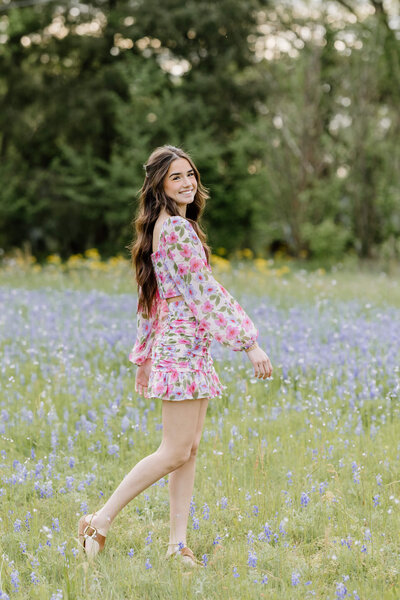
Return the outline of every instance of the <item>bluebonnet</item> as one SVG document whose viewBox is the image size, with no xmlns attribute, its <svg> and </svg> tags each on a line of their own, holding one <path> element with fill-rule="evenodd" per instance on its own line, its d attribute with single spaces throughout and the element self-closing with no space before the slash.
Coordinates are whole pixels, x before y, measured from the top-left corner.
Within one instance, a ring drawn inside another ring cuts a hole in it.
<svg viewBox="0 0 400 600">
<path fill-rule="evenodd" d="M 265 536 L 267 541 L 270 542 L 272 537 L 272 531 L 268 523 L 265 523 L 263 533 L 264 531 Z"/>
<path fill-rule="evenodd" d="M 16 519 L 14 523 L 14 531 L 17 532 L 21 531 L 22 525 L 22 521 L 20 519 Z"/>
<path fill-rule="evenodd" d="M 299 572 L 295 571 L 293 571 L 291 576 L 291 580 L 292 586 L 297 586 L 300 582 L 300 576 Z"/>
<path fill-rule="evenodd" d="M 189 512 L 190 516 L 193 516 L 196 510 L 196 504 L 195 504 L 193 496 L 192 497 L 190 501 L 190 505 Z"/>
<path fill-rule="evenodd" d="M 305 492 L 302 492 L 301 497 L 301 505 L 303 506 L 307 506 L 310 500 L 310 499 L 309 495 Z"/>
<path fill-rule="evenodd" d="M 343 582 L 341 582 L 337 584 L 336 589 L 336 595 L 338 599 L 344 599 L 347 594 L 347 589 Z"/>
<path fill-rule="evenodd" d="M 19 574 L 18 570 L 14 569 L 11 573 L 11 583 L 15 592 L 19 591 L 20 582 L 19 579 Z"/>
<path fill-rule="evenodd" d="M 108 447 L 108 454 L 110 455 L 114 455 L 118 457 L 119 457 L 119 445 L 117 444 L 110 444 Z"/>
<path fill-rule="evenodd" d="M 52 529 L 58 532 L 60 532 L 59 519 L 57 518 L 53 518 L 52 521 Z"/>
<path fill-rule="evenodd" d="M 30 530 L 29 518 L 30 519 L 32 519 L 32 516 L 30 512 L 28 511 L 25 516 L 25 526 L 28 531 Z"/>
<path fill-rule="evenodd" d="M 251 529 L 247 534 L 246 538 L 249 545 L 252 545 L 254 542 L 254 535 Z"/>
<path fill-rule="evenodd" d="M 57 551 L 62 555 L 65 556 L 65 550 L 67 543 L 66 541 L 57 547 Z"/>
<path fill-rule="evenodd" d="M 372 536 L 371 532 L 369 528 L 367 528 L 364 533 L 364 539 L 368 541 L 371 541 L 372 537 Z"/>
<path fill-rule="evenodd" d="M 226 497 L 222 497 L 220 501 L 220 507 L 221 509 L 225 509 L 227 508 L 228 500 Z"/>
<path fill-rule="evenodd" d="M 235 578 L 239 577 L 239 573 L 237 572 L 237 568 L 235 565 L 233 568 L 233 575 Z"/>
<path fill-rule="evenodd" d="M 354 483 L 358 484 L 360 483 L 360 479 L 359 474 L 360 476 L 360 470 L 356 462 L 354 461 L 353 460 L 352 467 L 353 479 Z"/>
<path fill-rule="evenodd" d="M 247 562 L 248 566 L 255 568 L 257 565 L 257 556 L 255 552 L 251 550 L 249 550 L 248 553 L 248 558 Z"/>
<path fill-rule="evenodd" d="M 213 545 L 218 545 L 220 543 L 221 537 L 222 536 L 217 535 L 215 539 L 213 541 Z"/>
</svg>

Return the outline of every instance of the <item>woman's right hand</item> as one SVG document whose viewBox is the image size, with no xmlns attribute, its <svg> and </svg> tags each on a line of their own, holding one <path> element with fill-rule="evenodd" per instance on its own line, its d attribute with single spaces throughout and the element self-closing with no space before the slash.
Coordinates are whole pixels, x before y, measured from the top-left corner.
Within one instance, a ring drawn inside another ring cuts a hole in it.
<svg viewBox="0 0 400 600">
<path fill-rule="evenodd" d="M 261 379 L 269 378 L 272 374 L 273 370 L 271 362 L 269 358 L 265 352 L 258 346 L 252 350 L 246 352 L 246 353 L 254 368 L 254 376 Z"/>
<path fill-rule="evenodd" d="M 140 396 L 147 397 L 147 392 L 148 382 L 150 374 L 152 363 L 151 358 L 147 358 L 142 365 L 138 366 L 136 373 L 135 384 L 135 390 Z"/>
</svg>

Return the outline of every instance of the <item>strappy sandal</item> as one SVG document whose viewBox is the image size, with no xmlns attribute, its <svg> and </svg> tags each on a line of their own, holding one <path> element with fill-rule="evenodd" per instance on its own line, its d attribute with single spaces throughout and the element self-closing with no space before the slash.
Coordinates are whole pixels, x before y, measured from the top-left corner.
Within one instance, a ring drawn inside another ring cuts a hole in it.
<svg viewBox="0 0 400 600">
<path fill-rule="evenodd" d="M 175 557 L 177 558 L 180 554 L 181 560 L 184 564 L 190 566 L 203 566 L 203 563 L 196 558 L 193 553 L 191 549 L 186 546 L 181 549 L 178 548 L 177 550 L 169 555 L 168 558 Z"/>
<path fill-rule="evenodd" d="M 87 523 L 85 514 L 79 521 L 78 526 L 78 538 L 79 542 L 82 547 L 88 558 L 93 558 L 99 553 L 103 551 L 106 539 L 107 538 L 103 534 L 99 533 L 96 527 L 92 526 L 91 523 L 94 515 L 93 514 L 89 524 Z M 87 541 L 90 537 L 91 542 L 87 545 Z"/>
</svg>

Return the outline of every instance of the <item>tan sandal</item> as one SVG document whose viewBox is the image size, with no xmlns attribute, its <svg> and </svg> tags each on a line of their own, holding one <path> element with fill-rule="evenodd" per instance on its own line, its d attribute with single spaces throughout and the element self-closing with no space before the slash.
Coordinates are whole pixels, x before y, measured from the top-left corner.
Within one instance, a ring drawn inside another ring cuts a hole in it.
<svg viewBox="0 0 400 600">
<path fill-rule="evenodd" d="M 86 520 L 85 514 L 79 521 L 78 526 L 78 540 L 88 558 L 94 558 L 99 553 L 103 551 L 106 539 L 106 537 L 97 530 L 91 523 L 94 515 L 93 514 L 89 524 Z"/>
<path fill-rule="evenodd" d="M 195 557 L 191 549 L 186 546 L 181 549 L 178 548 L 175 552 L 171 553 L 168 557 L 169 558 L 173 556 L 176 557 L 180 556 L 182 563 L 191 566 L 203 566 L 203 563 Z M 169 545 L 175 545 L 174 543 Z"/>
</svg>

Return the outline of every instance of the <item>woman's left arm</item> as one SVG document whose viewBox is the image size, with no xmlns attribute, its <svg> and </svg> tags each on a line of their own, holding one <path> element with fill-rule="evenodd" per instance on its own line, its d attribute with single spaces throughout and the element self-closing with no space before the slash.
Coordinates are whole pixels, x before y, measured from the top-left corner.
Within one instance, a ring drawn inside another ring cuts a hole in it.
<svg viewBox="0 0 400 600">
<path fill-rule="evenodd" d="M 165 230 L 165 251 L 160 259 L 165 260 L 170 274 L 195 317 L 200 321 L 200 325 L 207 331 L 219 342 L 235 351 L 245 350 L 253 345 L 258 336 L 258 331 L 253 322 L 240 305 L 222 285 L 212 276 L 211 267 L 207 264 L 203 247 L 200 240 L 187 220 L 179 216 L 169 221 Z"/>
</svg>

